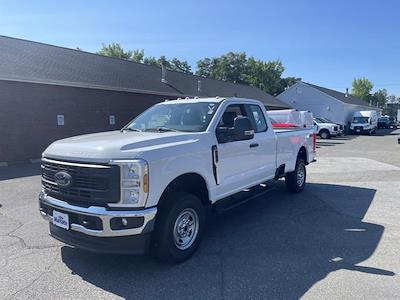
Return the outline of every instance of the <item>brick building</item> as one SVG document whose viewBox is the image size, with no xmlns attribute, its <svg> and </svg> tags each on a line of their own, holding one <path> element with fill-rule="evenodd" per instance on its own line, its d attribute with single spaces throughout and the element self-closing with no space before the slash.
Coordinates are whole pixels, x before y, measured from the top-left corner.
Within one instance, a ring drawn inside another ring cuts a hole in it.
<svg viewBox="0 0 400 300">
<path fill-rule="evenodd" d="M 268 109 L 288 108 L 288 105 L 265 93 L 258 88 L 205 78 L 179 72 L 167 71 L 164 80 L 160 80 L 162 76 L 161 68 L 61 47 L 8 37 L 0 36 L 0 164 L 39 158 L 45 147 L 55 140 L 73 135 L 119 129 L 130 120 L 150 106 L 167 98 L 171 99 L 181 97 L 237 96 L 258 99 L 264 102 Z"/>
</svg>

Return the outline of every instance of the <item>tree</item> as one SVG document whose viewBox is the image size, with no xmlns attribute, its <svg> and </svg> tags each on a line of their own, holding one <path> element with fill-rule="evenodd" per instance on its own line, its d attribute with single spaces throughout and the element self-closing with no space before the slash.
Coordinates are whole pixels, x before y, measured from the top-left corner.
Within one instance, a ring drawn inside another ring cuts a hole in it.
<svg viewBox="0 0 400 300">
<path fill-rule="evenodd" d="M 371 97 L 371 99 L 372 105 L 380 107 L 384 107 L 388 100 L 388 96 L 387 91 L 386 89 L 380 89 L 374 93 Z"/>
<path fill-rule="evenodd" d="M 180 72 L 192 74 L 191 67 L 187 61 L 181 61 L 176 58 L 171 59 L 173 60 L 168 60 L 165 56 L 161 56 L 158 60 L 157 58 L 153 56 L 148 56 L 150 57 L 146 57 L 143 59 L 143 63 L 146 64 L 155 66 L 160 67 L 164 64 L 165 66 L 168 70 Z"/>
<path fill-rule="evenodd" d="M 205 58 L 201 60 L 200 59 L 197 63 L 197 66 L 196 75 L 209 78 L 213 78 L 212 75 L 212 60 L 209 58 Z"/>
<path fill-rule="evenodd" d="M 187 61 L 180 61 L 179 59 L 175 58 L 174 58 L 169 62 L 170 64 L 170 66 L 169 66 L 171 70 L 180 72 L 192 74 L 191 67 Z"/>
<path fill-rule="evenodd" d="M 120 44 L 116 43 L 112 43 L 107 45 L 103 44 L 101 50 L 97 52 L 97 54 L 124 59 L 128 60 L 131 59 L 133 52 L 131 51 L 124 51 Z"/>
<path fill-rule="evenodd" d="M 363 78 L 354 79 L 352 85 L 352 95 L 353 95 L 362 99 L 363 99 L 368 102 L 371 100 L 371 91 L 373 87 L 373 85 L 371 81 L 370 82 L 367 78 L 361 77 Z"/>
<path fill-rule="evenodd" d="M 301 78 L 295 77 L 286 77 L 281 79 L 281 87 L 282 91 L 281 92 L 293 85 L 297 83 L 299 81 L 301 81 Z"/>
<path fill-rule="evenodd" d="M 144 64 L 153 65 L 153 66 L 157 66 L 159 67 L 160 65 L 158 61 L 155 57 L 151 56 L 147 57 L 145 57 L 143 61 Z"/>
<path fill-rule="evenodd" d="M 131 61 L 138 63 L 142 63 L 144 58 L 144 50 L 142 49 L 136 49 L 135 51 L 134 49 L 130 58 Z"/>
<path fill-rule="evenodd" d="M 400 97 L 396 97 L 396 95 L 392 94 L 388 96 L 387 97 L 387 103 L 400 103 Z"/>
<path fill-rule="evenodd" d="M 282 90 L 282 86 L 281 77 L 284 71 L 284 67 L 281 61 L 277 60 L 267 61 L 257 60 L 253 57 L 250 57 L 248 61 L 248 65 L 246 77 L 246 82 L 250 85 L 255 86 L 263 90 L 272 95 L 277 95 Z"/>
<path fill-rule="evenodd" d="M 197 69 L 196 74 L 200 76 L 207 77 L 214 79 L 228 81 L 236 83 L 245 83 L 245 79 L 247 67 L 247 60 L 245 52 L 239 53 L 230 52 L 219 57 L 213 58 L 205 58 L 197 62 Z"/>
<path fill-rule="evenodd" d="M 230 52 L 219 57 L 211 58 L 205 58 L 197 62 L 197 66 L 196 75 L 221 80 L 250 85 L 261 89 L 268 93 L 275 95 L 279 94 L 287 87 L 292 85 L 296 82 L 302 79 L 293 77 L 281 78 L 284 71 L 283 63 L 279 60 L 264 61 L 251 57 L 247 58 L 244 52 L 238 53 Z"/>
</svg>

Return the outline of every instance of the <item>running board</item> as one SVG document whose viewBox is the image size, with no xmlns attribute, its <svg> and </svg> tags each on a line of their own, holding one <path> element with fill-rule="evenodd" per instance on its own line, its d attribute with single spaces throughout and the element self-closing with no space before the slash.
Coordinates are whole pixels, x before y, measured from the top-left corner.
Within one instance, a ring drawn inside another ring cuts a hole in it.
<svg viewBox="0 0 400 300">
<path fill-rule="evenodd" d="M 222 199 L 218 201 L 214 204 L 214 210 L 219 213 L 228 211 L 254 199 L 262 196 L 276 189 L 275 187 L 268 186 L 264 183 L 257 186 L 253 187 L 249 189 L 246 189 L 238 193 L 228 197 Z"/>
</svg>

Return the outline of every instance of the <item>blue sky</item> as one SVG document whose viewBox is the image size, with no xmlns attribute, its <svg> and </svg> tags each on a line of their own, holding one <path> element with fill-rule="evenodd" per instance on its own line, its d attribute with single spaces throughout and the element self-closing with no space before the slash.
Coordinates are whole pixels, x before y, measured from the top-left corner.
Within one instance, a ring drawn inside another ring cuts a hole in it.
<svg viewBox="0 0 400 300">
<path fill-rule="evenodd" d="M 172 1 L 93 1 L 0 1 L 0 34 L 74 48 L 79 47 L 86 51 L 95 52 L 100 48 L 102 43 L 119 42 L 127 49 L 144 49 L 146 55 L 176 57 L 189 61 L 193 67 L 200 58 L 218 56 L 229 51 L 244 51 L 248 54 L 264 60 L 281 59 L 286 67 L 285 76 L 297 76 L 308 82 L 343 91 L 350 86 L 353 78 L 365 76 L 375 84 L 375 88 L 385 88 L 391 93 L 400 94 L 400 1 L 365 1 L 357 0 L 313 1 L 309 0 L 297 1 L 278 0 L 274 1 Z"/>
</svg>

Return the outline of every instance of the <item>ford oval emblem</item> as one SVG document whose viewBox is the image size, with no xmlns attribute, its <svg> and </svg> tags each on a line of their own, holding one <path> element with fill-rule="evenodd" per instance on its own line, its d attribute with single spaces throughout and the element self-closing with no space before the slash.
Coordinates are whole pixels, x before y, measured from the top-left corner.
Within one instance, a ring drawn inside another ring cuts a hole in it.
<svg viewBox="0 0 400 300">
<path fill-rule="evenodd" d="M 69 174 L 65 172 L 61 171 L 62 172 L 58 172 L 54 175 L 55 181 L 56 184 L 61 187 L 68 187 L 72 185 L 72 176 Z"/>
</svg>

